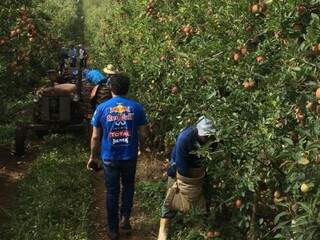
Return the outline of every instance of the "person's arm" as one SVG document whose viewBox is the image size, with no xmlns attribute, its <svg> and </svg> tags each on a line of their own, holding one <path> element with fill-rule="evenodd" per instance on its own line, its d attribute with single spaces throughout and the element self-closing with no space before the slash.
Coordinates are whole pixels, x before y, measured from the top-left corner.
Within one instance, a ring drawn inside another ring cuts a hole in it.
<svg viewBox="0 0 320 240">
<path fill-rule="evenodd" d="M 93 159 L 98 159 L 99 157 L 100 142 L 101 138 L 101 128 L 93 127 L 93 130 L 91 140 L 91 151 L 90 158 Z"/>
<path fill-rule="evenodd" d="M 91 121 L 93 128 L 91 139 L 90 150 L 91 148 L 90 156 L 87 165 L 87 169 L 92 170 L 93 170 L 92 165 L 97 165 L 94 163 L 98 163 L 99 161 L 99 151 L 101 138 L 102 132 L 102 127 L 100 121 L 101 116 L 102 112 L 101 113 L 99 106 L 94 113 L 94 114 Z"/>
<path fill-rule="evenodd" d="M 179 174 L 183 176 L 188 177 L 190 167 L 188 163 L 188 158 L 190 153 L 190 149 L 189 148 L 185 142 L 179 142 L 177 146 L 176 144 L 175 161 L 176 165 L 176 169 Z"/>
<path fill-rule="evenodd" d="M 146 141 L 149 134 L 148 120 L 147 119 L 144 109 L 142 105 L 140 105 L 137 109 L 137 122 L 139 137 L 139 146 L 141 151 L 145 151 L 146 149 Z"/>
<path fill-rule="evenodd" d="M 93 170 L 90 166 L 91 162 L 99 163 L 99 152 L 100 146 L 101 132 L 101 128 L 93 127 L 93 130 L 91 140 L 91 151 L 89 159 L 87 165 L 87 169 L 92 170 Z"/>
<path fill-rule="evenodd" d="M 173 147 L 173 148 L 171 152 L 170 157 L 169 166 L 166 172 L 167 176 L 174 178 L 176 177 L 176 170 L 177 172 L 176 165 L 176 147 Z"/>
</svg>

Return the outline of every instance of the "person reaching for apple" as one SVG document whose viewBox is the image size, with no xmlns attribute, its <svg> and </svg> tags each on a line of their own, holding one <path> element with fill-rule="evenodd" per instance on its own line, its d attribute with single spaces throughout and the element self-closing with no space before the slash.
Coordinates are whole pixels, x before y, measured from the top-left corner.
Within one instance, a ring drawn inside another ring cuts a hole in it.
<svg viewBox="0 0 320 240">
<path fill-rule="evenodd" d="M 177 138 L 176 143 L 171 153 L 170 165 L 167 171 L 168 179 L 168 188 L 165 200 L 162 206 L 161 213 L 160 227 L 159 231 L 158 240 L 167 240 L 171 220 L 172 220 L 178 211 L 185 213 L 192 207 L 199 207 L 202 209 L 206 209 L 206 200 L 204 196 L 203 189 L 204 181 L 206 173 L 204 168 L 202 165 L 202 158 L 197 155 L 196 152 L 201 146 L 214 140 L 216 131 L 212 121 L 204 116 L 199 118 L 197 125 L 186 128 L 182 130 Z"/>
</svg>

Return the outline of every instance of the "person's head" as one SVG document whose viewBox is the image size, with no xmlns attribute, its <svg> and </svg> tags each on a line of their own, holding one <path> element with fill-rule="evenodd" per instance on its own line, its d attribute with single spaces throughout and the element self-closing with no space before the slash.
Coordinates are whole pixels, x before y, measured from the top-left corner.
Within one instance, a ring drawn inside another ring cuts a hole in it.
<svg viewBox="0 0 320 240">
<path fill-rule="evenodd" d="M 55 70 L 51 69 L 47 71 L 47 76 L 50 81 L 52 84 L 56 82 L 57 80 L 57 72 Z"/>
<path fill-rule="evenodd" d="M 130 81 L 128 76 L 124 73 L 118 73 L 110 76 L 109 80 L 110 88 L 111 92 L 115 95 L 121 96 L 125 96 L 128 92 L 129 91 Z"/>
<path fill-rule="evenodd" d="M 196 123 L 197 133 L 198 139 L 201 144 L 203 144 L 207 142 L 211 139 L 215 137 L 214 134 L 215 136 L 216 131 L 214 127 L 213 121 L 212 121 L 204 116 L 201 116 L 198 120 L 197 125 Z"/>
</svg>

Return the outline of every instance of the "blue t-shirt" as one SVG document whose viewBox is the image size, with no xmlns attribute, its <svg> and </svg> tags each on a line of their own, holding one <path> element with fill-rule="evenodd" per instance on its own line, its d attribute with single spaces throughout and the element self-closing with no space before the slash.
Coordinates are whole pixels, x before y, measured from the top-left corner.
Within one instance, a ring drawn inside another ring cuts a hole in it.
<svg viewBox="0 0 320 240">
<path fill-rule="evenodd" d="M 98 105 L 91 122 L 93 126 L 102 129 L 101 157 L 104 161 L 117 160 L 133 160 L 137 158 L 138 152 L 138 144 L 139 140 L 138 131 L 138 127 L 146 124 L 147 121 L 143 106 L 136 101 L 123 97 L 117 96 Z"/>
<path fill-rule="evenodd" d="M 190 172 L 189 172 L 191 168 L 196 168 L 201 167 L 201 159 L 193 152 L 198 149 L 199 145 L 197 138 L 197 129 L 194 127 L 188 127 L 181 132 L 177 138 L 176 143 L 171 153 L 170 166 L 167 172 L 168 176 L 175 178 L 176 174 L 177 170 L 181 176 L 189 177 Z"/>
<path fill-rule="evenodd" d="M 100 71 L 96 69 L 91 69 L 89 70 L 84 70 L 83 76 L 84 74 L 84 76 L 87 80 L 89 82 L 92 84 L 97 85 L 107 82 L 107 78 L 109 78 Z"/>
</svg>

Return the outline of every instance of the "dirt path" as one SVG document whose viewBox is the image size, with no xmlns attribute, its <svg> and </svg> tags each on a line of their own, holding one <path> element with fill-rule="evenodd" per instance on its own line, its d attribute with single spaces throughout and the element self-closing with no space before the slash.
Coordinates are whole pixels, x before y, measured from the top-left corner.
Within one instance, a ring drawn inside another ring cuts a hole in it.
<svg viewBox="0 0 320 240">
<path fill-rule="evenodd" d="M 93 174 L 92 178 L 93 190 L 93 198 L 94 200 L 92 209 L 93 211 L 93 220 L 95 221 L 93 224 L 93 235 L 91 236 L 91 240 L 109 240 L 105 232 L 106 219 L 105 198 L 105 188 L 104 184 L 103 173 L 101 172 L 97 174 Z M 153 240 L 157 239 L 157 234 L 158 226 L 150 226 L 145 224 L 147 216 L 144 215 L 140 209 L 139 204 L 135 197 L 134 203 L 133 216 L 132 214 L 131 223 L 133 228 L 133 232 L 131 236 L 126 236 L 122 234 L 120 240 Z M 161 177 L 161 171 L 157 165 L 157 161 L 151 159 L 151 157 L 146 155 L 139 158 L 138 162 L 137 171 L 136 182 L 143 180 L 157 179 Z"/>
<path fill-rule="evenodd" d="M 29 152 L 25 157 L 17 158 L 12 154 L 9 146 L 0 146 L 0 225 L 7 220 L 7 216 L 6 212 L 15 205 L 17 189 L 18 182 L 22 180 L 29 166 L 33 159 L 35 159 L 36 154 L 33 152 Z"/>
<path fill-rule="evenodd" d="M 23 179 L 27 172 L 29 166 L 36 157 L 36 151 L 28 151 L 28 153 L 25 157 L 17 158 L 10 153 L 10 147 L 6 146 L 0 146 L 0 225 L 5 223 L 8 219 L 7 211 L 8 213 L 15 205 L 17 193 L 17 184 Z M 105 199 L 105 190 L 103 172 L 101 172 L 92 175 L 93 195 L 93 204 L 92 208 L 93 214 L 92 219 L 94 220 L 91 240 L 109 240 L 105 231 L 106 220 Z M 131 220 L 133 231 L 132 235 L 128 236 L 122 235 L 120 239 L 123 240 L 155 240 L 157 237 L 158 226 L 153 224 L 152 227 L 148 222 L 150 221 L 144 221 L 148 218 L 140 209 L 139 203 L 135 198 L 133 213 Z M 161 170 L 158 165 L 158 161 L 153 160 L 150 156 L 141 156 L 138 162 L 136 181 L 156 179 L 161 178 Z"/>
</svg>

